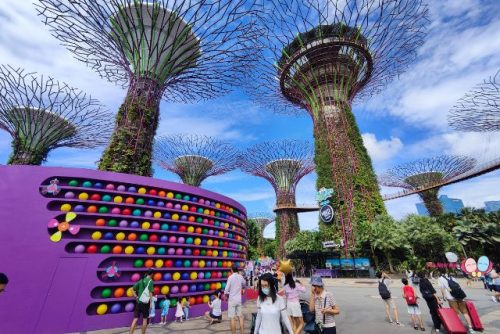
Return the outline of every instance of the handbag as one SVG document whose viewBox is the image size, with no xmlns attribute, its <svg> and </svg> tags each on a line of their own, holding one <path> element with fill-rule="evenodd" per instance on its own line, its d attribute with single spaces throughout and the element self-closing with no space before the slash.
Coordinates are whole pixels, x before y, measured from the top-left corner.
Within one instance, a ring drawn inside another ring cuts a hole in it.
<svg viewBox="0 0 500 334">
<path fill-rule="evenodd" d="M 323 314 L 323 321 L 322 323 L 312 322 L 307 323 L 304 327 L 304 331 L 305 331 L 310 334 L 322 334 L 323 330 L 323 325 L 325 322 L 326 318 L 326 314 Z M 326 295 L 325 297 L 324 306 L 323 308 L 326 308 Z"/>
<path fill-rule="evenodd" d="M 150 300 L 150 295 L 148 287 L 151 282 L 151 280 L 149 280 L 148 283 L 144 289 L 140 297 L 139 296 L 139 300 L 141 303 L 148 304 Z"/>
</svg>

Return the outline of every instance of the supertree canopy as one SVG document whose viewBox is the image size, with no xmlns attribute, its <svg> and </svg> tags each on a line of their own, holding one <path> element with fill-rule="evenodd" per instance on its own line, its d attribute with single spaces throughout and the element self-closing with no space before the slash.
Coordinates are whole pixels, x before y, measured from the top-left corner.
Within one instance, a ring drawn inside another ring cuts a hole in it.
<svg viewBox="0 0 500 334">
<path fill-rule="evenodd" d="M 40 0 L 38 10 L 53 33 L 78 59 L 86 63 L 104 77 L 128 87 L 127 95 L 117 115 L 112 139 L 104 153 L 98 169 L 145 175 L 152 175 L 151 162 L 153 141 L 159 120 L 159 106 L 162 96 L 165 100 L 185 102 L 211 98 L 228 91 L 230 87 L 239 81 L 239 76 L 247 71 L 257 53 L 252 17 L 254 13 L 253 0 L 189 0 Z"/>
<path fill-rule="evenodd" d="M 237 160 L 239 153 L 232 145 L 207 136 L 191 135 L 174 135 L 172 136 L 161 137 L 156 140 L 154 149 L 155 153 L 154 158 L 160 166 L 178 175 L 184 183 L 195 186 L 199 186 L 204 180 L 210 176 L 222 174 L 237 168 Z"/>
<path fill-rule="evenodd" d="M 449 125 L 454 129 L 460 131 L 473 131 L 477 132 L 500 131 L 500 70 L 495 75 L 476 86 L 456 103 L 450 111 L 448 118 Z"/>
<path fill-rule="evenodd" d="M 276 218 L 274 214 L 261 212 L 259 213 L 254 213 L 248 216 L 248 219 L 254 221 L 257 226 L 259 229 L 258 246 L 258 250 L 259 256 L 264 256 L 264 232 L 265 228 L 273 222 L 274 222 Z"/>
<path fill-rule="evenodd" d="M 332 202 L 344 231 L 351 231 L 352 221 L 368 220 L 385 210 L 372 166 L 351 110 L 352 101 L 356 98 L 368 97 L 382 90 L 387 83 L 404 71 L 416 56 L 416 50 L 423 42 L 427 20 L 427 9 L 422 0 L 347 0 L 343 1 L 325 0 L 270 0 L 265 2 L 260 24 L 263 30 L 261 42 L 265 47 L 254 77 L 250 84 L 250 91 L 257 101 L 271 106 L 275 112 L 295 114 L 305 111 L 311 116 L 314 124 L 316 170 L 318 175 L 317 188 L 334 188 L 335 192 Z"/>
<path fill-rule="evenodd" d="M 285 254 L 284 243 L 293 238 L 300 229 L 298 219 L 295 195 L 296 186 L 302 177 L 310 173 L 314 170 L 314 164 L 312 154 L 312 148 L 309 143 L 295 140 L 279 140 L 277 141 L 263 142 L 248 149 L 241 158 L 240 167 L 246 173 L 263 178 L 270 182 L 274 189 L 276 194 L 276 239 L 278 243 L 277 256 L 282 258 Z"/>
<path fill-rule="evenodd" d="M 50 77 L 39 76 L 35 73 L 29 73 L 24 70 L 2 65 L 0 69 L 0 128 L 8 132 L 12 137 L 12 145 L 13 151 L 7 163 L 12 164 L 40 165 L 46 159 L 49 152 L 58 147 L 93 148 L 108 142 L 112 129 L 112 116 L 109 112 L 105 111 L 100 103 L 83 92 L 57 81 Z"/>
<path fill-rule="evenodd" d="M 431 216 L 435 217 L 443 213 L 443 209 L 437 197 L 440 187 L 434 187 L 430 189 L 425 188 L 448 181 L 470 170 L 476 166 L 477 161 L 473 158 L 462 156 L 455 156 L 443 155 L 435 157 L 423 159 L 401 165 L 389 170 L 384 174 L 380 176 L 379 180 L 381 185 L 392 187 L 397 187 L 414 190 L 422 189 L 419 195 L 423 201 L 426 208 Z"/>
</svg>

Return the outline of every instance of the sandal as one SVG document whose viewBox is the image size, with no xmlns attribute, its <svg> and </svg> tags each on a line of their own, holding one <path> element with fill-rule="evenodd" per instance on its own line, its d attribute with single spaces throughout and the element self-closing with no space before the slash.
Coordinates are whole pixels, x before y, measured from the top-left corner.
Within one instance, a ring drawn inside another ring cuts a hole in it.
<svg viewBox="0 0 500 334">
<path fill-rule="evenodd" d="M 425 331 L 425 328 L 423 327 L 420 328 L 421 331 Z"/>
<path fill-rule="evenodd" d="M 418 326 L 414 326 L 415 331 L 416 330 L 419 330 L 419 327 Z"/>
</svg>

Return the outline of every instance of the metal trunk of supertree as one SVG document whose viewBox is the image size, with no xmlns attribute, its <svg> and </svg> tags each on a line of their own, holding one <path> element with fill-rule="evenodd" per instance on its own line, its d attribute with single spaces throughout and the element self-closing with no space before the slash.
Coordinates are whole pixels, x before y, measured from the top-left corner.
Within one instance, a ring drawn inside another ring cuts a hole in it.
<svg viewBox="0 0 500 334">
<path fill-rule="evenodd" d="M 473 169 L 478 162 L 473 158 L 462 156 L 452 156 L 444 155 L 431 158 L 426 158 L 394 167 L 383 174 L 378 178 L 381 185 L 392 187 L 397 187 L 414 190 L 423 189 L 419 194 L 423 202 L 431 217 L 436 217 L 443 213 L 443 208 L 438 198 L 439 186 L 431 189 L 426 189 L 432 186 L 452 179 Z"/>
<path fill-rule="evenodd" d="M 260 235 L 259 235 L 257 251 L 258 251 L 259 256 L 265 256 L 264 251 L 264 231 L 266 227 L 274 221 L 276 220 L 276 217 L 273 215 L 265 213 L 257 213 L 249 216 L 249 219 L 253 220 L 256 224 L 258 226 Z"/>
<path fill-rule="evenodd" d="M 161 137 L 156 140 L 154 152 L 155 154 L 154 160 L 162 167 L 169 171 L 178 175 L 184 183 L 194 186 L 200 186 L 205 179 L 211 176 L 223 174 L 235 169 L 237 166 L 237 161 L 239 153 L 232 145 L 208 136 L 190 135 L 184 135 L 180 134 L 171 136 Z"/>
<path fill-rule="evenodd" d="M 254 146 L 247 150 L 241 158 L 240 168 L 247 173 L 264 178 L 269 181 L 275 190 L 276 198 L 276 228 L 277 254 L 278 258 L 284 257 L 286 253 L 284 246 L 287 241 L 295 237 L 296 233 L 300 230 L 298 219 L 297 208 L 295 197 L 295 192 L 296 186 L 300 179 L 314 170 L 314 165 L 312 155 L 312 147 L 306 142 L 302 142 L 290 140 L 280 140 L 282 141 L 265 142 Z"/>
<path fill-rule="evenodd" d="M 376 0 L 318 1 L 293 0 L 287 1 L 272 0 L 263 2 L 264 14 L 259 23 L 265 32 L 262 41 L 266 48 L 253 80 L 249 85 L 257 101 L 272 106 L 276 112 L 298 114 L 301 109 L 307 111 L 313 120 L 316 144 L 316 162 L 331 163 L 330 167 L 318 166 L 318 187 L 328 187 L 331 183 L 336 193 L 332 201 L 343 229 L 346 255 L 354 246 L 354 222 L 364 220 L 372 220 L 374 216 L 385 211 L 371 163 L 352 113 L 352 103 L 355 98 L 368 97 L 378 92 L 393 78 L 403 72 L 416 55 L 416 48 L 423 43 L 424 31 L 427 20 L 427 9 L 421 0 Z"/>
<path fill-rule="evenodd" d="M 12 137 L 12 147 L 13 151 L 7 163 L 12 164 L 39 165 L 45 161 L 50 151 L 59 147 L 94 148 L 107 143 L 112 127 L 112 115 L 103 109 L 99 103 L 86 94 L 63 83 L 57 82 L 53 78 L 40 76 L 7 66 L 0 66 L 0 128 L 8 132 Z"/>
<path fill-rule="evenodd" d="M 239 78 L 251 65 L 257 53 L 254 41 L 255 33 L 251 19 L 254 14 L 253 0 L 217 0 L 210 2 L 199 0 L 192 1 L 174 0 L 83 0 L 79 1 L 61 0 L 41 0 L 37 7 L 39 12 L 45 19 L 45 23 L 50 26 L 55 37 L 59 39 L 75 54 L 76 58 L 87 63 L 103 77 L 128 87 L 127 95 L 117 115 L 113 136 L 100 161 L 99 169 L 150 176 L 152 172 L 151 166 L 153 142 L 159 120 L 159 106 L 162 98 L 167 101 L 182 102 L 208 99 L 227 92 L 230 88 L 239 82 Z"/>
</svg>

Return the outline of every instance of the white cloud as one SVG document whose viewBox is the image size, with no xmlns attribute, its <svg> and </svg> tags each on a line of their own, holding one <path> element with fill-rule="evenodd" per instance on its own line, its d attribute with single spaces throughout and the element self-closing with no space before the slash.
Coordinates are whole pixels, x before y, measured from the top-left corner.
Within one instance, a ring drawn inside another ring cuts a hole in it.
<svg viewBox="0 0 500 334">
<path fill-rule="evenodd" d="M 227 193 L 225 193 L 225 196 L 227 196 L 236 200 L 236 201 L 243 202 L 247 202 L 258 201 L 267 199 L 274 198 L 275 196 L 273 191 L 264 191 L 260 188 L 254 189 L 248 189 L 248 188 L 243 191 Z"/>
<path fill-rule="evenodd" d="M 372 133 L 364 133 L 362 136 L 364 144 L 371 158 L 375 162 L 382 162 L 391 158 L 401 151 L 404 145 L 400 139 L 396 137 L 391 137 L 390 140 L 377 140 L 376 135 Z"/>
</svg>

